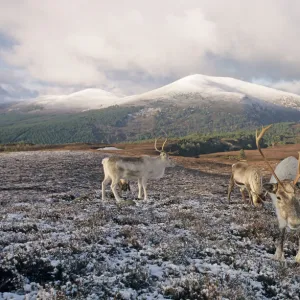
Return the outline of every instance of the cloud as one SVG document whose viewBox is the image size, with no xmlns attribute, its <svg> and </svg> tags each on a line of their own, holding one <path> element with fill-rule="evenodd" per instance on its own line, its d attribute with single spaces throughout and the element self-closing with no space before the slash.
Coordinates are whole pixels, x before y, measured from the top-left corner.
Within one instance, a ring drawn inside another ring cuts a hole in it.
<svg viewBox="0 0 300 300">
<path fill-rule="evenodd" d="M 276 89 L 282 90 L 297 94 L 300 94 L 300 80 L 295 80 L 291 81 L 279 81 L 271 84 L 271 88 L 272 87 Z"/>
<path fill-rule="evenodd" d="M 0 59 L 0 103 L 13 100 L 13 101 L 17 100 L 30 98 L 35 97 L 39 94 L 36 89 L 30 86 L 30 81 L 27 73 L 22 70 L 16 68 L 12 68 L 8 66 Z"/>
<path fill-rule="evenodd" d="M 297 14 L 300 10 L 300 3 L 296 0 L 266 0 L 262 1 L 230 0 L 226 1 L 212 0 L 166 0 L 162 1 L 130 0 L 122 3 L 118 0 L 105 1 L 91 0 L 87 2 L 83 0 L 46 0 L 10 1 L 0 0 L 0 31 L 6 39 L 6 47 L 2 47 L 0 38 L 0 57 L 8 64 L 16 68 L 23 69 L 35 81 L 55 87 L 87 87 L 94 86 L 114 89 L 120 93 L 134 93 L 158 86 L 167 80 L 171 80 L 194 73 L 199 73 L 218 76 L 231 76 L 244 79 L 267 77 L 275 81 L 283 80 L 288 81 L 300 79 L 300 44 L 299 35 L 300 21 Z M 7 43 L 10 38 L 12 43 Z"/>
</svg>

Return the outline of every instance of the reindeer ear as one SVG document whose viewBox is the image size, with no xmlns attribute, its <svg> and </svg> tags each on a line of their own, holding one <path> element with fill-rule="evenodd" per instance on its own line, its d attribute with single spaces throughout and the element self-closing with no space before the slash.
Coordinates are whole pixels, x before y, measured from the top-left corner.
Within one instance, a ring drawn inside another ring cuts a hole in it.
<svg viewBox="0 0 300 300">
<path fill-rule="evenodd" d="M 276 192 L 278 188 L 278 184 L 276 183 L 267 183 L 262 186 L 266 189 L 267 192 L 272 193 L 276 193 Z"/>
<path fill-rule="evenodd" d="M 298 182 L 294 185 L 299 189 L 300 189 L 300 182 Z"/>
</svg>

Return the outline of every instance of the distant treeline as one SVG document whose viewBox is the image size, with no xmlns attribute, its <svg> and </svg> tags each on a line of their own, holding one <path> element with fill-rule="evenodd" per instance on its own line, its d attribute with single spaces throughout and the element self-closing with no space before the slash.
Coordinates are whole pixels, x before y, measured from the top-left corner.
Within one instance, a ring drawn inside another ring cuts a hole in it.
<svg viewBox="0 0 300 300">
<path fill-rule="evenodd" d="M 179 155 L 188 156 L 196 156 L 200 154 L 204 154 L 218 152 L 237 150 L 243 149 L 246 150 L 256 149 L 256 139 L 255 130 L 239 130 L 241 131 L 223 133 L 205 134 L 195 133 L 182 138 L 174 145 L 172 150 L 177 152 Z M 267 147 L 278 144 L 291 144 L 300 142 L 300 126 L 294 123 L 278 123 L 273 125 L 271 129 L 264 136 L 261 143 L 262 147 Z"/>
<path fill-rule="evenodd" d="M 179 138 L 170 138 L 166 151 L 171 151 L 179 155 L 186 156 L 197 156 L 201 154 L 237 150 L 247 150 L 256 149 L 255 130 L 241 130 L 236 132 L 218 133 L 207 134 L 195 133 Z M 285 144 L 300 143 L 300 125 L 293 123 L 279 123 L 273 125 L 271 129 L 265 135 L 261 143 L 262 147 L 267 147 L 278 144 Z M 44 144 L 34 144 L 21 141 L 14 143 L 0 144 L 0 151 L 22 151 L 31 150 L 54 149 L 59 148 L 63 145 Z M 82 144 L 75 143 L 73 144 L 64 145 L 69 147 L 73 146 L 78 148 L 87 149 L 96 148 L 100 146 L 94 143 Z M 133 143 L 139 143 L 148 142 L 151 140 L 137 140 Z"/>
</svg>

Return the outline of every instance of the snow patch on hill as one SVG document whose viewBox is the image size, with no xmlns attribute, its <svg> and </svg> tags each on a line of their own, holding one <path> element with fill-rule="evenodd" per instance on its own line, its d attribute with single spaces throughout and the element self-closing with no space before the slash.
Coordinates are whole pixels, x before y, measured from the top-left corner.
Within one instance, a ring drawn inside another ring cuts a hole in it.
<svg viewBox="0 0 300 300">
<path fill-rule="evenodd" d="M 129 102 L 136 102 L 144 100 L 163 99 L 171 99 L 179 95 L 185 94 L 189 97 L 186 97 L 185 101 L 188 105 L 189 98 L 193 98 L 193 94 L 199 94 L 199 103 L 204 99 L 229 101 L 233 102 L 240 101 L 246 97 L 252 99 L 256 99 L 266 101 L 275 104 L 283 105 L 287 107 L 300 107 L 300 96 L 292 93 L 285 92 L 259 85 L 228 77 L 215 77 L 197 74 L 188 76 L 162 87 L 139 95 L 130 96 L 125 99 Z"/>
<path fill-rule="evenodd" d="M 45 109 L 54 109 L 52 110 L 61 109 L 72 109 L 81 110 L 98 109 L 103 108 L 122 103 L 122 99 L 111 93 L 103 90 L 94 88 L 89 88 L 91 89 L 86 89 L 73 93 L 66 95 L 49 95 L 41 96 L 29 102 L 24 103 L 22 104 L 26 106 L 30 105 L 41 106 Z"/>
</svg>

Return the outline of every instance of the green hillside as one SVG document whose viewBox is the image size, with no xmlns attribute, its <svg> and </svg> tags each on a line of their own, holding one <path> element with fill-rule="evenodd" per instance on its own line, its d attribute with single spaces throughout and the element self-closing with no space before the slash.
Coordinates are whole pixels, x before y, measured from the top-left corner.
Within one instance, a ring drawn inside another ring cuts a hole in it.
<svg viewBox="0 0 300 300">
<path fill-rule="evenodd" d="M 58 114 L 26 112 L 9 112 L 0 114 L 0 144 L 24 142 L 38 144 L 92 143 L 110 143 L 148 139 L 158 136 L 164 131 L 171 137 L 181 137 L 193 134 L 203 139 L 205 136 L 218 137 L 218 134 L 243 130 L 253 130 L 259 126 L 274 123 L 285 123 L 284 128 L 292 128 L 291 125 L 300 121 L 300 111 L 280 107 L 278 109 L 246 105 L 221 107 L 216 105 L 181 107 L 173 105 L 167 105 L 156 101 L 151 107 L 131 106 L 132 107 L 115 106 L 103 109 L 71 114 Z M 283 134 L 285 137 L 297 135 L 298 131 L 294 129 L 286 129 Z M 282 137 L 277 138 L 282 141 Z M 247 144 L 251 144 L 250 140 Z"/>
<path fill-rule="evenodd" d="M 117 130 L 126 125 L 130 115 L 141 109 L 138 107 L 117 107 L 117 106 L 101 110 L 85 112 L 76 114 L 60 114 L 56 115 L 46 114 L 38 114 L 8 113 L 0 115 L 0 143 L 13 143 L 22 141 L 37 144 L 59 144 L 79 142 L 111 142 L 122 141 L 126 138 L 121 130 Z"/>
</svg>

